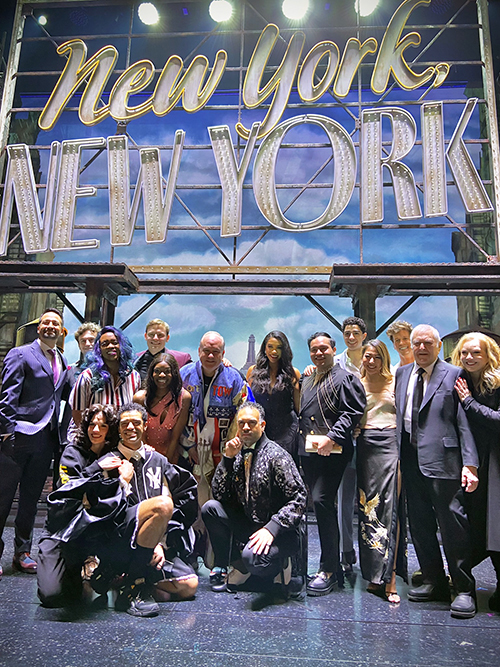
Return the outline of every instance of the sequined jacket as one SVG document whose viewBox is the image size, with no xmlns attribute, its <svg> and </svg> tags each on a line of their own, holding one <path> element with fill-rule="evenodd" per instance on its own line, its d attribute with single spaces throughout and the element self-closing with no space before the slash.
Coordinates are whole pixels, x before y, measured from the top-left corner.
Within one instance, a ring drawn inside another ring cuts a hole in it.
<svg viewBox="0 0 500 667">
<path fill-rule="evenodd" d="M 246 516 L 260 527 L 265 527 L 276 537 L 280 532 L 297 528 L 306 507 L 307 492 L 293 459 L 283 448 L 263 435 L 255 445 L 250 474 L 250 488 L 248 502 L 246 496 L 244 461 L 241 451 L 233 458 L 223 457 L 216 470 L 212 483 L 213 498 L 224 504 L 243 507 Z"/>
</svg>

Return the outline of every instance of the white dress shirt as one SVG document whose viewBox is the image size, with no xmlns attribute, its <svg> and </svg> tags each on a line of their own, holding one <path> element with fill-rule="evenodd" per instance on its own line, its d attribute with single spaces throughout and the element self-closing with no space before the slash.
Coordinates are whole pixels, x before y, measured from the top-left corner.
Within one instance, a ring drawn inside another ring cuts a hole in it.
<svg viewBox="0 0 500 667">
<path fill-rule="evenodd" d="M 407 433 L 411 435 L 412 417 L 413 396 L 418 373 L 417 372 L 420 367 L 414 362 L 408 384 L 406 395 L 406 403 L 404 417 L 404 427 Z M 423 381 L 423 396 L 424 396 L 435 365 L 437 361 L 437 358 L 433 363 L 428 366 L 423 368 L 424 372 L 422 375 Z"/>
</svg>

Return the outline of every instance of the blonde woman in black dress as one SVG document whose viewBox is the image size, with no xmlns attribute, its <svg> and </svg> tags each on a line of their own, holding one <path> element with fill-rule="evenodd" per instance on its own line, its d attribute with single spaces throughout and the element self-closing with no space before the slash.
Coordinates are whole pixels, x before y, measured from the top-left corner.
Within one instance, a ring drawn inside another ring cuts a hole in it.
<svg viewBox="0 0 500 667">
<path fill-rule="evenodd" d="M 396 587 L 396 573 L 406 578 L 405 536 L 402 527 L 405 523 L 401 520 L 400 499 L 400 479 L 398 461 L 398 447 L 396 435 L 396 414 L 394 392 L 394 380 L 390 370 L 390 355 L 384 343 L 376 339 L 368 342 L 363 349 L 361 376 L 367 399 L 366 409 L 360 424 L 360 433 L 357 440 L 357 471 L 359 495 L 359 543 L 360 565 L 363 578 L 369 582 L 367 590 L 393 604 L 399 604 L 400 600 Z"/>
<path fill-rule="evenodd" d="M 492 611 L 500 612 L 500 348 L 490 337 L 478 332 L 473 332 L 463 335 L 452 353 L 452 363 L 463 368 L 466 376 L 457 378 L 455 388 L 468 418 L 478 451 L 480 463 L 478 470 L 479 483 L 475 492 L 463 494 L 471 527 L 472 557 L 473 568 L 489 556 L 494 567 L 497 580 L 496 589 L 489 601 L 489 606 Z"/>
</svg>

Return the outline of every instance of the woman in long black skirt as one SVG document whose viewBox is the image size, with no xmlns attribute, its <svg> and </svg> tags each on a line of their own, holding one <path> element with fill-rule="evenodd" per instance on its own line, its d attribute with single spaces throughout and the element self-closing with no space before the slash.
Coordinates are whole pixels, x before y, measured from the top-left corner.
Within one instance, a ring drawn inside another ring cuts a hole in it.
<svg viewBox="0 0 500 667">
<path fill-rule="evenodd" d="M 357 472 L 359 495 L 359 509 L 358 513 L 360 566 L 363 578 L 369 582 L 367 590 L 393 604 L 399 604 L 400 600 L 396 587 L 396 572 L 406 580 L 407 576 L 406 559 L 406 536 L 404 528 L 403 505 L 400 498 L 401 490 L 396 432 L 396 417 L 393 376 L 390 371 L 390 355 L 384 343 L 374 338 L 365 345 L 362 360 L 361 378 L 367 397 L 367 406 L 360 425 L 361 430 L 357 440 Z"/>
</svg>

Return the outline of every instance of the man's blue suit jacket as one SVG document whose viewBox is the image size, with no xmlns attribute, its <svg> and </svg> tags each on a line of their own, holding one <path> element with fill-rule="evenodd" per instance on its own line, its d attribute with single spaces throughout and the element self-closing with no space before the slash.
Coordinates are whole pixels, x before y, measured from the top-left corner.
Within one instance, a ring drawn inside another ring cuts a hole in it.
<svg viewBox="0 0 500 667">
<path fill-rule="evenodd" d="M 461 375 L 461 369 L 438 359 L 433 370 L 424 394 L 418 417 L 418 429 L 417 440 L 419 469 L 425 477 L 440 479 L 460 479 L 462 466 L 479 466 L 476 446 L 466 416 L 454 387 L 456 378 Z M 407 388 L 414 364 L 408 364 L 397 369 L 396 376 L 396 388 L 397 430 L 400 443 L 403 430 Z"/>
<path fill-rule="evenodd" d="M 28 435 L 34 435 L 42 430 L 54 419 L 53 423 L 59 424 L 60 403 L 62 398 L 67 399 L 69 392 L 69 382 L 67 362 L 61 354 L 62 370 L 56 386 L 54 384 L 51 364 L 42 351 L 39 343 L 36 339 L 33 343 L 11 349 L 5 357 L 2 373 L 2 387 L 0 399 L 0 434 L 12 434 L 16 432 Z"/>
</svg>

